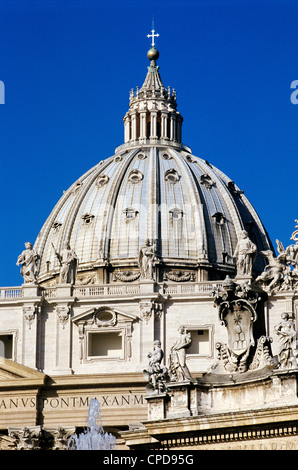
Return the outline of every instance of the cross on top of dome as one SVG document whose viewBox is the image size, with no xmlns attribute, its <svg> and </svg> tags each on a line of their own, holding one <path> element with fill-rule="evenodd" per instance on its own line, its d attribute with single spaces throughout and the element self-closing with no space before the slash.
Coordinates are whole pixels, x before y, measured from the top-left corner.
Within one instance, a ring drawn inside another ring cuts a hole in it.
<svg viewBox="0 0 298 470">
<path fill-rule="evenodd" d="M 148 34 L 147 36 L 148 38 L 152 38 L 151 47 L 147 54 L 148 59 L 152 61 L 156 61 L 159 57 L 159 53 L 155 47 L 155 38 L 159 37 L 159 33 L 155 34 L 154 23 L 153 21 L 152 23 L 152 27 L 151 34 Z"/>
<path fill-rule="evenodd" d="M 151 35 L 149 34 L 146 36 L 149 38 L 151 37 L 152 39 L 151 47 L 155 47 L 155 38 L 159 37 L 159 36 L 158 32 L 156 35 L 155 33 L 154 24 L 153 22 L 151 33 Z"/>
</svg>

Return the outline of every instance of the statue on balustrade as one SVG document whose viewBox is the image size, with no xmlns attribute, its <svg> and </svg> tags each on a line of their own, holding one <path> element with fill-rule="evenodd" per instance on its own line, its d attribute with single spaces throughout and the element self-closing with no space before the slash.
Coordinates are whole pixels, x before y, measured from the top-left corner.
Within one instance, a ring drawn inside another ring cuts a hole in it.
<svg viewBox="0 0 298 470">
<path fill-rule="evenodd" d="M 282 321 L 274 328 L 276 333 L 279 337 L 280 347 L 278 355 L 278 363 L 280 368 L 284 369 L 293 368 L 297 368 L 297 358 L 296 337 L 297 335 L 295 327 L 294 322 L 289 319 L 289 313 L 283 313 L 281 317 Z"/>
<path fill-rule="evenodd" d="M 25 249 L 18 257 L 17 262 L 17 266 L 21 265 L 21 274 L 24 278 L 24 282 L 34 284 L 37 282 L 37 276 L 39 271 L 40 259 L 39 255 L 37 253 L 33 248 L 31 242 L 25 242 Z"/>
<path fill-rule="evenodd" d="M 159 340 L 155 340 L 153 344 L 153 352 L 148 354 L 149 361 L 148 368 L 142 372 L 149 383 L 149 387 L 147 387 L 147 392 L 150 393 L 153 388 L 154 393 L 163 393 L 166 389 L 166 383 L 168 379 L 168 371 L 166 367 L 162 367 L 161 363 L 164 357 L 163 351 L 161 348 L 161 344 Z"/>
<path fill-rule="evenodd" d="M 246 275 L 251 276 L 252 272 L 253 263 L 256 256 L 257 250 L 257 246 L 249 239 L 248 234 L 245 230 L 243 230 L 238 241 L 233 257 L 236 258 L 237 275 Z"/>
<path fill-rule="evenodd" d="M 156 256 L 155 249 L 154 245 L 151 245 L 149 239 L 146 239 L 144 244 L 141 248 L 139 252 L 138 262 L 139 262 L 140 271 L 141 275 L 141 279 L 144 279 L 153 280 L 153 271 L 154 261 L 156 260 Z"/>
<path fill-rule="evenodd" d="M 185 327 L 181 326 L 178 330 L 179 334 L 177 339 L 171 349 L 169 357 L 169 369 L 170 377 L 171 381 L 176 382 L 191 381 L 192 377 L 188 368 L 186 364 L 186 351 L 190 346 L 192 342 L 190 333 L 187 333 Z"/>
<path fill-rule="evenodd" d="M 69 242 L 65 242 L 63 246 L 63 250 L 60 254 L 56 253 L 56 255 L 59 261 L 61 266 L 60 271 L 59 283 L 62 284 L 68 283 L 75 284 L 77 269 L 78 262 L 78 258 L 75 252 L 70 247 Z"/>
</svg>

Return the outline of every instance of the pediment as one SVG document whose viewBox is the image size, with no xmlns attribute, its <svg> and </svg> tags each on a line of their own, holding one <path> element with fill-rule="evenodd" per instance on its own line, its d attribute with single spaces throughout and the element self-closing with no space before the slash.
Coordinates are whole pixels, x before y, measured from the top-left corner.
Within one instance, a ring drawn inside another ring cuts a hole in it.
<svg viewBox="0 0 298 470">
<path fill-rule="evenodd" d="M 98 323 L 98 321 L 104 323 L 108 324 L 117 321 L 123 321 L 131 323 L 135 321 L 139 320 L 139 316 L 130 312 L 129 313 L 117 308 L 113 308 L 109 306 L 101 306 L 99 307 L 94 307 L 74 316 L 72 319 L 72 323 L 78 324 L 86 322 L 94 321 L 95 318 Z"/>
<path fill-rule="evenodd" d="M 46 375 L 36 370 L 2 357 L 0 357 L 0 382 L 1 386 L 12 385 L 17 385 L 19 382 L 21 386 L 28 385 L 41 385 L 45 382 Z"/>
</svg>

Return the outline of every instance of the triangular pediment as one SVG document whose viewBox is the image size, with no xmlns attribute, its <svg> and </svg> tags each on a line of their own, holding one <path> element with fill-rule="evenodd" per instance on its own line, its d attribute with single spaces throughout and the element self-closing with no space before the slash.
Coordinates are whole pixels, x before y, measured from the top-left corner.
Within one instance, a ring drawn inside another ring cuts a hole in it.
<svg viewBox="0 0 298 470">
<path fill-rule="evenodd" d="M 44 383 L 46 375 L 36 370 L 2 357 L 0 357 L 0 385 L 3 386 L 10 385 L 14 384 L 15 386 L 19 381 L 22 386 L 26 385 L 41 385 Z"/>
<path fill-rule="evenodd" d="M 135 321 L 139 319 L 139 316 L 130 312 L 129 313 L 124 311 L 124 310 L 108 306 L 102 306 L 98 307 L 94 307 L 74 316 L 71 321 L 77 324 L 81 322 L 87 321 L 91 318 L 96 314 L 100 312 L 111 312 L 111 315 L 116 314 L 117 316 L 127 320 L 127 321 L 131 322 Z"/>
</svg>

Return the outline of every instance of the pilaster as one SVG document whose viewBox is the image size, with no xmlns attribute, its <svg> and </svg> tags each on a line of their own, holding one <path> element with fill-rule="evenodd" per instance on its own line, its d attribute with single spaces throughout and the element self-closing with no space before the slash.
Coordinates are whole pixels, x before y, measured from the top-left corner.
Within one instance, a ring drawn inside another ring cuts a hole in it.
<svg viewBox="0 0 298 470">
<path fill-rule="evenodd" d="M 39 344 L 38 337 L 38 326 L 40 314 L 41 314 L 42 298 L 40 294 L 39 286 L 34 284 L 25 284 L 22 286 L 23 292 L 23 300 L 22 309 L 23 317 L 22 321 L 21 344 L 21 363 L 34 369 L 37 369 L 37 349 Z"/>
<path fill-rule="evenodd" d="M 62 303 L 55 306 L 56 315 L 56 345 L 55 352 L 56 350 L 55 365 L 54 373 L 64 374 L 68 374 L 72 372 L 70 365 L 71 359 L 70 355 L 71 347 L 71 324 L 70 320 L 71 310 L 71 303 Z"/>
</svg>

